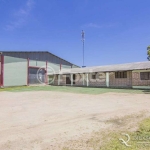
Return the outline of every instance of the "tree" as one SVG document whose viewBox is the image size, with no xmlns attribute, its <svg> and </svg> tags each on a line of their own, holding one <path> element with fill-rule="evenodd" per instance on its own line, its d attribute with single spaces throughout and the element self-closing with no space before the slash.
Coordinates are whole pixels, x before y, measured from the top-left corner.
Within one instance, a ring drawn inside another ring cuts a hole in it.
<svg viewBox="0 0 150 150">
<path fill-rule="evenodd" d="M 150 44 L 147 48 L 147 54 L 148 56 L 147 58 L 150 62 Z"/>
</svg>

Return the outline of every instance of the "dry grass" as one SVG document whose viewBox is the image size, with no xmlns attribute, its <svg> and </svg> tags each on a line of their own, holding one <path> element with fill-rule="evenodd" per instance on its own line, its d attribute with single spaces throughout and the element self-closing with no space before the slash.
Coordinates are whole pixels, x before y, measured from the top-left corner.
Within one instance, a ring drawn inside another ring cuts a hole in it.
<svg viewBox="0 0 150 150">
<path fill-rule="evenodd" d="M 81 139 L 78 141 L 69 141 L 73 143 L 67 143 L 68 146 L 62 148 L 62 150 L 78 150 L 82 149 L 91 150 L 127 150 L 125 149 L 132 150 L 149 150 L 150 148 L 150 144 L 148 145 L 141 144 L 137 144 L 138 141 L 134 140 L 136 136 L 137 137 L 144 137 L 148 136 L 150 137 L 150 118 L 144 118 L 146 117 L 145 112 L 143 112 L 137 115 L 132 115 L 126 116 L 122 118 L 114 118 L 107 120 L 106 119 L 106 123 L 111 124 L 113 128 L 105 131 L 101 131 L 92 133 L 89 139 L 85 141 Z M 128 144 L 132 146 L 131 147 L 127 147 L 123 144 L 121 142 L 119 139 L 122 138 L 126 141 L 126 137 L 121 134 L 124 133 L 125 133 L 130 135 L 131 139 Z M 149 141 L 150 143 L 150 138 L 149 139 L 148 143 Z"/>
</svg>

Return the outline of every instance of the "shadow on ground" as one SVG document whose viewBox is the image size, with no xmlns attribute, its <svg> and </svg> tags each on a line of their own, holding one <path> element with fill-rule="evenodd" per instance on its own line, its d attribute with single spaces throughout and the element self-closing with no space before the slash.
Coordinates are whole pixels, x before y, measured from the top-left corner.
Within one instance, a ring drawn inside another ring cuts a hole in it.
<svg viewBox="0 0 150 150">
<path fill-rule="evenodd" d="M 143 90 L 143 93 L 148 94 L 150 94 L 150 90 Z"/>
</svg>

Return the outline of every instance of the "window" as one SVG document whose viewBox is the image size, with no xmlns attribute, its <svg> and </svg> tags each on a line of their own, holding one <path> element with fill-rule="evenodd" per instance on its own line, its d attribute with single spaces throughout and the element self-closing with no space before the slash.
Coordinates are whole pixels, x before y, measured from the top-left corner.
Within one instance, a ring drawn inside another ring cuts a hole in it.
<svg viewBox="0 0 150 150">
<path fill-rule="evenodd" d="M 92 79 L 96 79 L 96 74 L 92 74 Z"/>
<path fill-rule="evenodd" d="M 123 72 L 115 72 L 115 78 L 127 78 L 127 72 L 125 71 Z"/>
<path fill-rule="evenodd" d="M 150 72 L 140 72 L 140 76 L 141 80 L 150 80 Z"/>
</svg>

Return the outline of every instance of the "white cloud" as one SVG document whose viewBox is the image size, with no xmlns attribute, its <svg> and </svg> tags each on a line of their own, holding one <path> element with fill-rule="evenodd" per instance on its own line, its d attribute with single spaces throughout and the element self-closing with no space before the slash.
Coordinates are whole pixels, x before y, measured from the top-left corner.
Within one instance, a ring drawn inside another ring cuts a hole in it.
<svg viewBox="0 0 150 150">
<path fill-rule="evenodd" d="M 84 28 L 110 28 L 115 27 L 119 25 L 118 23 L 113 23 L 98 25 L 100 24 L 91 23 L 87 23 L 89 24 L 85 24 L 81 27 Z"/>
<path fill-rule="evenodd" d="M 96 28 L 102 28 L 102 26 L 98 24 L 93 23 L 89 23 L 84 25 L 83 26 L 83 27 L 87 27 Z"/>
<path fill-rule="evenodd" d="M 7 25 L 6 25 L 5 29 L 8 30 L 12 30 L 18 28 L 19 28 L 24 25 L 27 21 L 28 17 L 30 14 L 34 4 L 34 0 L 27 0 L 26 5 L 25 4 L 24 8 L 20 8 L 19 10 L 14 13 L 14 17 L 13 21 L 12 21 Z"/>
<path fill-rule="evenodd" d="M 28 9 L 31 10 L 34 4 L 34 1 L 32 0 L 28 0 L 26 4 Z"/>
</svg>

